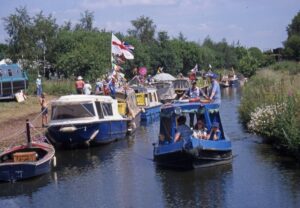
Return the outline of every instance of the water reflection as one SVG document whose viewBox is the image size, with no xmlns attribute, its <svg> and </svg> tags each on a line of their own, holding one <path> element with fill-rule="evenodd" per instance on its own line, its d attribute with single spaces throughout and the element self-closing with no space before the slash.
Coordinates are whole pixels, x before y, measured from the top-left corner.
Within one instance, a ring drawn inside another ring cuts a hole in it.
<svg viewBox="0 0 300 208">
<path fill-rule="evenodd" d="M 0 186 L 0 199 L 3 198 L 7 198 L 17 196 L 32 196 L 35 192 L 39 191 L 42 187 L 46 186 L 53 181 L 53 174 L 51 173 L 47 173 L 49 174 L 44 175 L 30 179 L 13 183 L 1 183 Z"/>
<path fill-rule="evenodd" d="M 160 178 L 162 185 L 163 193 L 165 201 L 165 205 L 168 207 L 224 207 L 224 202 L 226 198 L 226 194 L 232 183 L 232 167 L 230 163 L 229 165 L 225 165 L 201 169 L 199 169 L 192 171 L 174 171 L 157 168 L 157 174 Z"/>
</svg>

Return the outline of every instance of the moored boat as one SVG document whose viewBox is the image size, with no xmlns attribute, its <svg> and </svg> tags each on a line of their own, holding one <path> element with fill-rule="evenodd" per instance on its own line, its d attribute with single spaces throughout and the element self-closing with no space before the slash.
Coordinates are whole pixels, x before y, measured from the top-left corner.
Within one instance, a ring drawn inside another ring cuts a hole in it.
<svg viewBox="0 0 300 208">
<path fill-rule="evenodd" d="M 31 178 L 50 172 L 53 159 L 54 161 L 55 150 L 53 146 L 43 141 L 37 141 L 31 140 L 29 123 L 28 120 L 26 124 L 27 136 L 27 144 L 16 146 L 5 151 L 0 154 L 0 181 L 14 182 L 14 181 L 27 179 Z"/>
<path fill-rule="evenodd" d="M 142 121 L 149 121 L 154 120 L 159 117 L 160 113 L 160 110 L 162 103 L 158 101 L 157 91 L 156 89 L 152 87 L 136 86 L 132 86 L 136 94 L 137 100 L 137 105 L 142 109 L 141 120 Z"/>
<path fill-rule="evenodd" d="M 177 95 L 177 99 L 179 99 L 190 87 L 190 83 L 188 78 L 177 78 L 177 79 L 173 81 L 173 87 L 174 85 L 175 92 Z"/>
<path fill-rule="evenodd" d="M 22 90 L 26 90 L 28 86 L 28 78 L 26 72 L 21 69 L 18 64 L 0 64 L 0 99 L 11 99 L 15 97 L 15 93 L 16 93 Z"/>
<path fill-rule="evenodd" d="M 116 90 L 116 94 L 115 96 L 118 102 L 118 109 L 120 114 L 130 119 L 129 123 L 128 124 L 128 133 L 134 133 L 136 129 L 140 126 L 141 116 L 141 110 L 137 104 L 136 96 L 134 91 L 132 88 L 125 86 L 127 87 L 117 88 Z"/>
<path fill-rule="evenodd" d="M 159 165 L 167 167 L 180 168 L 191 168 L 204 167 L 223 164 L 226 163 L 231 162 L 232 156 L 232 151 L 231 142 L 224 132 L 221 122 L 218 105 L 214 104 L 184 101 L 162 106 L 160 120 L 160 130 L 159 141 L 154 144 L 154 161 Z M 191 114 L 196 114 L 197 119 L 202 119 L 205 123 L 207 129 L 211 130 L 213 127 L 213 122 L 218 122 L 220 125 L 220 136 L 217 140 L 203 139 L 196 138 L 194 134 L 189 135 L 188 140 L 182 140 L 174 142 L 175 135 L 178 128 L 177 120 L 179 116 Z"/>
<path fill-rule="evenodd" d="M 118 105 L 117 101 L 109 96 L 85 95 L 69 95 L 60 97 L 59 99 L 51 103 L 52 109 L 51 120 L 48 124 L 48 130 L 47 134 L 52 142 L 58 145 L 62 144 L 67 146 L 78 145 L 102 144 L 112 142 L 112 141 L 125 138 L 128 131 L 128 123 L 130 119 L 122 116 L 118 111 Z"/>
<path fill-rule="evenodd" d="M 157 91 L 157 93 L 159 100 L 161 103 L 165 103 L 170 102 L 175 99 L 177 95 L 176 94 L 173 85 L 174 84 L 170 81 L 159 81 L 161 82 L 155 82 L 150 84 L 155 87 L 156 87 Z"/>
</svg>

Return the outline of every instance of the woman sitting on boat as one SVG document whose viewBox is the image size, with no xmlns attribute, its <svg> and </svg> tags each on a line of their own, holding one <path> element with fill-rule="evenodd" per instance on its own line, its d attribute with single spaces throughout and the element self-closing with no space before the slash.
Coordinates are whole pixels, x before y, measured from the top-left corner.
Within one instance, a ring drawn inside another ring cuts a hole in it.
<svg viewBox="0 0 300 208">
<path fill-rule="evenodd" d="M 217 122 L 213 122 L 211 130 L 207 137 L 209 140 L 219 140 L 221 136 L 221 131 L 219 129 L 219 123 Z"/>
<path fill-rule="evenodd" d="M 190 136 L 194 133 L 193 132 L 185 123 L 186 123 L 186 116 L 182 115 L 177 120 L 178 125 L 177 128 L 177 134 L 176 132 L 174 142 L 178 142 L 183 140 L 185 144 L 184 146 L 187 147 L 188 144 L 191 144 Z"/>
<path fill-rule="evenodd" d="M 203 121 L 202 120 L 198 120 L 195 126 L 194 127 L 194 131 L 193 136 L 196 138 L 203 139 L 207 139 L 207 128 L 205 128 L 205 125 Z"/>
</svg>

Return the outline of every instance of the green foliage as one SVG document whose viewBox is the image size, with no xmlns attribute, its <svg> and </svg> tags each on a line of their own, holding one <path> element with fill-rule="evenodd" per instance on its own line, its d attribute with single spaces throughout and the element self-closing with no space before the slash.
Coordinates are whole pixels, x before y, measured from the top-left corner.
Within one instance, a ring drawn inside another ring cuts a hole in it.
<svg viewBox="0 0 300 208">
<path fill-rule="evenodd" d="M 0 44 L 0 60 L 5 59 L 3 58 L 7 58 L 8 45 L 4 44 Z"/>
<path fill-rule="evenodd" d="M 248 52 L 247 55 L 243 56 L 239 61 L 238 66 L 239 72 L 240 72 L 244 75 L 248 77 L 254 75 L 259 66 L 259 64 L 258 60 L 254 57 L 252 56 L 250 52 Z"/>
<path fill-rule="evenodd" d="M 300 86 L 300 79 L 299 75 L 291 75 L 284 69 L 281 70 L 277 69 L 278 71 L 265 70 L 259 71 L 257 75 L 253 76 L 243 89 L 243 94 L 239 109 L 240 118 L 243 124 L 248 124 L 249 129 L 261 135 L 266 136 L 271 139 L 270 141 L 276 144 L 276 146 L 294 154 L 299 154 L 300 148 L 300 94 L 298 90 Z"/>
<path fill-rule="evenodd" d="M 291 24 L 289 24 L 287 28 L 288 36 L 287 40 L 284 42 L 285 50 L 285 55 L 290 58 L 293 59 L 300 60 L 300 11 L 299 11 L 292 21 Z"/>
<path fill-rule="evenodd" d="M 156 26 L 153 22 L 149 17 L 142 16 L 136 20 L 132 20 L 131 22 L 134 28 L 135 29 L 129 29 L 128 32 L 129 35 L 139 39 L 142 43 L 148 43 L 154 40 L 154 38 Z"/>
<path fill-rule="evenodd" d="M 281 61 L 283 62 L 279 62 L 269 66 L 272 69 L 276 71 L 286 71 L 290 73 L 290 74 L 294 74 L 295 75 L 299 73 L 300 73 L 300 64 L 298 62 L 290 61 Z"/>
<path fill-rule="evenodd" d="M 79 75 L 83 76 L 88 79 L 95 79 L 109 70 L 110 66 L 110 33 L 98 32 L 93 32 L 80 30 L 74 31 L 64 31 L 59 32 L 57 39 L 58 39 L 54 47 L 56 52 L 54 62 L 57 69 L 67 77 L 77 76 Z"/>
</svg>

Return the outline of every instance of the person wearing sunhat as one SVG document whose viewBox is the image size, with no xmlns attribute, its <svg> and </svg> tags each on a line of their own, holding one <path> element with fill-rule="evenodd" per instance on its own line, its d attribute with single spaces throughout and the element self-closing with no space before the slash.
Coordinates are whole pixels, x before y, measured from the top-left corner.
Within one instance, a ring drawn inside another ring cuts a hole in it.
<svg viewBox="0 0 300 208">
<path fill-rule="evenodd" d="M 208 97 L 211 103 L 220 105 L 221 103 L 221 93 L 220 86 L 217 80 L 217 75 L 213 73 L 210 73 L 207 75 L 210 79 L 210 83 L 211 83 L 210 89 L 208 95 Z"/>
<path fill-rule="evenodd" d="M 219 140 L 221 137 L 221 132 L 219 128 L 219 123 L 217 122 L 213 122 L 212 127 L 210 132 L 207 136 L 207 139 L 212 140 Z"/>
<path fill-rule="evenodd" d="M 77 94 L 83 94 L 83 89 L 85 84 L 82 77 L 80 76 L 78 76 L 76 81 L 75 84 Z"/>
</svg>

